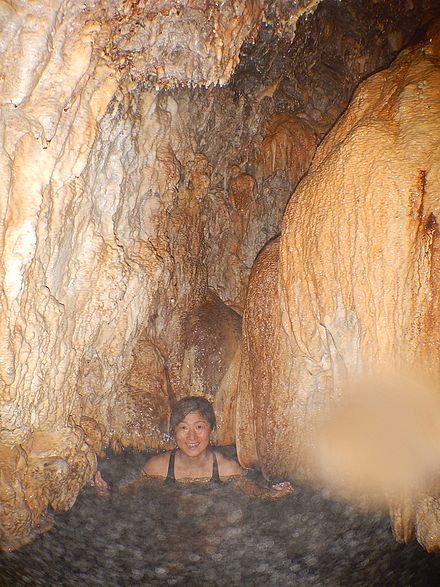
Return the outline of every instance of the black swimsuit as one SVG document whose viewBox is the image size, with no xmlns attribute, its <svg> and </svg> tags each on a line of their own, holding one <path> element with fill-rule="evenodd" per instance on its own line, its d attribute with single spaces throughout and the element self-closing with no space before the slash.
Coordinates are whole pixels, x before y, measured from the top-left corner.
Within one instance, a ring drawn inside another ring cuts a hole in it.
<svg viewBox="0 0 440 587">
<path fill-rule="evenodd" d="M 173 449 L 170 454 L 169 462 L 167 475 L 165 481 L 166 484 L 172 484 L 176 483 L 174 472 L 174 468 L 176 449 Z M 210 482 L 217 483 L 221 483 L 218 468 L 218 464 L 216 454 L 214 450 L 212 450 L 213 460 L 213 465 L 212 474 Z"/>
</svg>

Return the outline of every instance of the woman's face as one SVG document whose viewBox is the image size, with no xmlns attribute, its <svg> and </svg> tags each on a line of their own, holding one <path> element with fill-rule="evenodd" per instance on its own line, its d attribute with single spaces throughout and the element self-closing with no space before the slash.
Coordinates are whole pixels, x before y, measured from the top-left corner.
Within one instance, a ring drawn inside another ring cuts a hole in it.
<svg viewBox="0 0 440 587">
<path fill-rule="evenodd" d="M 209 444 L 211 430 L 208 422 L 204 416 L 198 411 L 191 412 L 176 426 L 175 433 L 176 441 L 179 448 L 184 454 L 190 457 L 196 457 L 200 455 L 205 451 Z"/>
</svg>

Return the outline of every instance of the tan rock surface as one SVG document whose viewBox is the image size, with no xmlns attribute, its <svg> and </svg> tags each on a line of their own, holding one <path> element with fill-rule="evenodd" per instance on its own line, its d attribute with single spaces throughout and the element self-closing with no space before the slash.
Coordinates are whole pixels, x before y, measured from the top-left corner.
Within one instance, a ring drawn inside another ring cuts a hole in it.
<svg viewBox="0 0 440 587">
<path fill-rule="evenodd" d="M 208 86 L 216 83 L 227 84 L 239 60 L 239 54 L 242 43 L 254 37 L 261 23 L 262 15 L 262 2 L 258 0 L 225 0 L 218 2 L 211 0 L 188 0 L 184 2 L 177 0 L 169 0 L 158 2 L 150 0 L 105 3 L 105 17 L 111 26 L 110 42 L 105 42 L 104 52 L 114 67 L 118 68 L 125 77 L 156 84 L 160 87 L 172 87 L 178 85 Z"/>
<path fill-rule="evenodd" d="M 110 416 L 111 444 L 113 448 L 117 446 L 119 450 L 127 447 L 142 450 L 146 447 L 155 448 L 163 448 L 167 443 L 168 424 L 170 412 L 170 400 L 163 357 L 158 349 L 150 340 L 146 331 L 137 340 L 133 353 L 134 359 L 126 379 L 119 387 Z"/>
<path fill-rule="evenodd" d="M 286 171 L 293 186 L 295 186 L 308 169 L 314 154 L 317 142 L 313 131 L 305 121 L 288 114 L 277 114 L 268 123 L 267 133 L 258 149 L 256 165 L 257 169 L 257 177 L 267 177 L 279 170 Z"/>
<path fill-rule="evenodd" d="M 347 111 L 319 147 L 308 174 L 299 185 L 289 204 L 283 221 L 279 264 L 278 303 L 281 314 L 280 326 L 268 336 L 263 334 L 265 323 L 273 329 L 274 320 L 268 318 L 277 313 L 277 302 L 258 300 L 262 293 L 250 285 L 244 321 L 244 374 L 240 381 L 240 393 L 248 394 L 249 381 L 261 363 L 276 366 L 252 384 L 253 411 L 238 433 L 239 457 L 244 464 L 252 461 L 257 453 L 261 468 L 269 475 L 292 473 L 307 464 L 303 453 L 314 418 L 324 413 L 358 377 L 394 373 L 423 375 L 422 381 L 437 389 L 439 368 L 439 334 L 438 277 L 440 266 L 438 251 L 438 218 L 440 211 L 439 171 L 440 167 L 440 71 L 439 67 L 440 31 L 438 27 L 431 30 L 425 42 L 402 53 L 389 69 L 375 75 L 360 86 Z M 438 455 L 430 447 L 440 429 L 428 403 L 420 402 L 412 433 L 416 443 L 402 461 L 416 448 L 425 441 L 425 457 L 438 463 Z M 359 412 L 365 424 L 364 436 L 382 431 L 387 417 L 399 433 L 409 431 L 406 410 L 385 414 L 377 402 L 372 408 L 370 429 L 368 411 Z M 288 417 L 273 421 L 284 442 L 277 444 L 260 419 L 260 406 L 268 398 L 273 398 L 279 412 Z M 415 520 L 415 507 L 393 504 L 397 536 L 404 540 L 410 537 Z M 256 281 L 269 280 L 268 298 L 277 290 L 273 284 L 275 269 L 270 265 Z M 436 510 L 428 514 L 423 510 L 423 540 L 428 544 L 426 525 L 432 526 Z M 368 469 L 366 454 L 360 448 L 356 465 Z M 384 435 L 383 458 L 392 458 L 393 443 L 386 443 Z M 361 429 L 350 416 L 350 424 L 362 438 Z M 341 446 L 351 445 L 348 429 Z M 273 375 L 277 370 L 285 376 L 281 382 Z M 255 349 L 248 341 L 255 332 Z M 425 421 L 422 438 L 417 432 L 422 425 Z M 375 458 L 368 473 L 374 475 Z M 271 339 L 270 350 L 264 343 Z M 431 489 L 430 478 L 425 490 Z"/>
<path fill-rule="evenodd" d="M 440 506 L 438 497 L 426 497 L 419 505 L 416 513 L 417 531 L 417 538 L 421 545 L 429 552 L 438 551 L 440 547 Z"/>
<path fill-rule="evenodd" d="M 0 489 L 2 504 L 0 523 L 0 545 L 6 549 L 14 549 L 29 541 L 39 532 L 49 529 L 52 522 L 46 511 L 49 505 L 54 509 L 69 509 L 73 504 L 80 489 L 92 474 L 96 467 L 96 455 L 89 445 L 85 442 L 83 430 L 72 422 L 70 427 L 53 432 L 35 431 L 27 442 L 12 448 L 4 445 L 0 446 L 2 481 Z"/>
<path fill-rule="evenodd" d="M 270 408 L 272 404 L 277 404 L 277 383 L 279 379 L 279 364 L 276 358 L 280 316 L 278 298 L 279 238 L 266 246 L 255 261 L 249 281 L 247 301 L 243 319 L 243 333 L 242 354 L 236 412 L 236 428 L 237 450 L 241 464 L 246 467 L 262 466 L 265 474 L 271 467 L 271 461 L 277 457 L 279 447 L 274 445 L 274 437 L 278 432 L 278 426 L 274 426 L 277 417 Z M 285 407 L 285 402 L 278 402 L 278 406 Z"/>
<path fill-rule="evenodd" d="M 234 430 L 235 416 L 233 408 L 235 404 L 235 391 L 237 386 L 239 357 L 241 340 L 241 317 L 233 310 L 229 308 L 214 294 L 210 292 L 206 301 L 192 312 L 185 316 L 183 328 L 185 350 L 182 365 L 180 396 L 193 395 L 202 395 L 212 401 L 217 415 L 217 428 L 216 441 L 222 444 L 232 443 L 235 437 Z"/>
<path fill-rule="evenodd" d="M 343 375 L 387 367 L 418 366 L 427 354 L 434 371 L 438 366 L 438 321 L 436 288 L 438 267 L 436 240 L 440 197 L 438 189 L 439 162 L 438 158 L 439 70 L 435 59 L 438 51 L 437 31 L 431 39 L 416 49 L 403 52 L 390 69 L 374 76 L 359 88 L 348 110 L 318 150 L 309 173 L 291 200 L 283 222 L 281 253 L 281 279 L 284 328 L 290 340 L 295 340 L 308 372 L 315 372 L 315 381 L 328 379 L 327 392 L 334 396 L 345 379 Z M 296 383 L 299 389 L 303 387 L 301 377 Z"/>
</svg>

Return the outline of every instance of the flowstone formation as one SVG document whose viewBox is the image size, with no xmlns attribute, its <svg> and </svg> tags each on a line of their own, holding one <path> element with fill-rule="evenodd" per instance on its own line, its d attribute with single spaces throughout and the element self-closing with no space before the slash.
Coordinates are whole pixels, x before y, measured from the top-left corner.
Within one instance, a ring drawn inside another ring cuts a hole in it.
<svg viewBox="0 0 440 587">
<path fill-rule="evenodd" d="M 281 220 L 290 195 L 309 167 L 316 146 L 341 112 L 360 79 L 386 64 L 430 16 L 437 2 L 419 0 L 403 5 L 399 0 L 359 7 L 356 1 L 277 0 L 83 0 L 0 1 L 0 102 L 0 165 L 3 180 L 0 189 L 0 468 L 0 547 L 14 549 L 50 524 L 46 508 L 68 508 L 96 470 L 96 459 L 105 448 L 167 448 L 167 421 L 172 400 L 190 392 L 211 397 L 219 414 L 219 442 L 233 442 L 236 428 L 236 394 L 241 352 L 241 321 L 252 263 L 264 244 L 280 232 Z M 358 13 L 363 35 L 358 36 Z"/>
<path fill-rule="evenodd" d="M 247 463 L 258 462 L 268 477 L 297 472 L 309 466 L 305 453 L 313 421 L 361 379 L 394 373 L 419 377 L 420 388 L 427 384 L 435 392 L 432 401 L 400 393 L 397 400 L 384 393 L 381 400 L 353 413 L 345 439 L 345 446 L 362 434 L 354 424 L 356 416 L 365 422 L 365 440 L 393 426 L 401 433 L 402 466 L 418 468 L 418 459 L 425 455 L 432 476 L 415 489 L 401 486 L 401 493 L 388 494 L 397 539 L 408 540 L 416 524 L 418 541 L 430 548 L 438 547 L 438 504 L 432 491 L 438 490 L 439 440 L 438 395 L 440 313 L 438 284 L 440 269 L 438 220 L 440 212 L 439 174 L 440 170 L 440 26 L 431 27 L 425 40 L 413 48 L 404 50 L 389 68 L 375 75 L 359 86 L 347 110 L 319 147 L 309 170 L 290 200 L 284 217 L 279 245 L 274 243 L 255 264 L 244 314 L 243 354 L 238 403 L 248 423 L 237 428 L 240 461 Z M 334 458 L 334 480 L 340 483 L 349 482 L 350 470 L 349 460 L 339 466 Z M 253 283 L 268 282 L 266 302 Z M 384 443 L 382 449 L 392 465 L 392 447 Z M 359 450 L 358 461 L 371 453 Z M 403 411 L 412 404 L 413 418 Z"/>
<path fill-rule="evenodd" d="M 5 548 L 14 548 L 32 537 L 32 528 L 46 527 L 46 507 L 67 508 L 96 469 L 96 459 L 105 445 L 140 448 L 166 446 L 165 430 L 170 401 L 164 375 L 165 358 L 173 392 L 182 396 L 183 321 L 209 298 L 209 286 L 224 287 L 222 299 L 238 308 L 243 304 L 246 278 L 255 253 L 277 229 L 292 184 L 284 182 L 284 198 L 276 207 L 264 201 L 268 193 L 252 189 L 229 202 L 222 187 L 244 172 L 246 160 L 237 156 L 249 134 L 240 133 L 245 102 L 238 105 L 232 92 L 216 97 L 200 90 L 195 103 L 187 88 L 227 83 L 235 69 L 243 41 L 253 42 L 263 19 L 263 5 L 257 0 L 214 2 L 179 1 L 149 2 L 75 2 L 44 0 L 30 3 L 18 0 L 0 4 L 1 33 L 1 220 L 1 407 L 1 496 L 0 543 Z M 221 229 L 229 233 L 233 247 L 225 237 L 220 247 L 240 259 L 235 283 L 226 284 L 223 269 L 218 263 L 216 276 L 207 270 L 218 250 L 216 242 Z M 230 136 L 239 135 L 221 169 L 216 168 L 228 144 L 210 140 L 203 155 L 203 140 L 216 131 L 229 111 Z M 240 231 L 230 229 L 229 206 L 243 222 Z M 243 248 L 244 231 L 252 224 L 246 235 L 251 244 Z M 229 399 L 220 394 L 222 407 L 231 405 Z M 268 208 L 269 215 L 261 221 L 256 217 Z M 180 87 L 172 94 L 162 89 Z M 206 214 L 212 201 L 214 214 Z M 258 237 L 262 225 L 269 228 Z"/>
</svg>

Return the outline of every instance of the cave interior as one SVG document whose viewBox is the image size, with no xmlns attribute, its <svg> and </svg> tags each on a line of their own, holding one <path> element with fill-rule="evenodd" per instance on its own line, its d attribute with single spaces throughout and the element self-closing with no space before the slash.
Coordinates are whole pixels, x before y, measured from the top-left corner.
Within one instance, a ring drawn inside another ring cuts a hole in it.
<svg viewBox="0 0 440 587">
<path fill-rule="evenodd" d="M 12 550 L 26 543 L 49 509 L 69 509 L 95 472 L 104 451 L 170 449 L 168 422 L 172 401 L 188 395 L 202 395 L 213 402 L 218 418 L 217 444 L 235 445 L 242 466 L 259 468 L 267 479 L 314 475 L 304 454 L 310 415 L 337 401 L 346 376 L 369 366 L 409 366 L 438 386 L 440 258 L 438 254 L 439 162 L 440 45 L 438 0 L 33 0 L 0 1 L 1 91 L 0 298 L 0 495 L 4 505 L 0 521 L 1 547 Z M 432 484 L 415 499 L 390 504 L 396 539 L 406 541 L 414 534 L 428 550 L 440 545 L 440 510 Z M 440 426 L 436 419 L 425 446 L 439 464 Z"/>
</svg>

